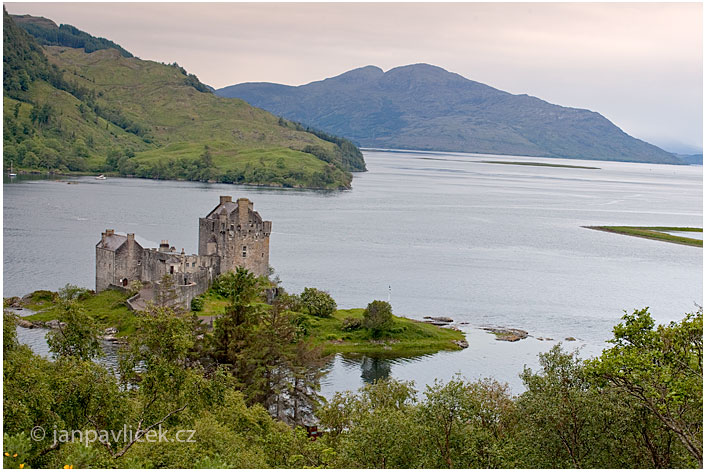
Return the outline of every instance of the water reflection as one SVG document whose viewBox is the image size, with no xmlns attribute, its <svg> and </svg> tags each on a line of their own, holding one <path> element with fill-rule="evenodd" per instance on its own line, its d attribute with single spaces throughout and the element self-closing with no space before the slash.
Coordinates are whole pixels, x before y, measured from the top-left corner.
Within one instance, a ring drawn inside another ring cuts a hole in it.
<svg viewBox="0 0 706 472">
<path fill-rule="evenodd" d="M 389 359 L 363 357 L 361 364 L 361 377 L 365 383 L 371 383 L 381 379 L 386 379 L 390 376 L 391 370 L 391 363 Z"/>
</svg>

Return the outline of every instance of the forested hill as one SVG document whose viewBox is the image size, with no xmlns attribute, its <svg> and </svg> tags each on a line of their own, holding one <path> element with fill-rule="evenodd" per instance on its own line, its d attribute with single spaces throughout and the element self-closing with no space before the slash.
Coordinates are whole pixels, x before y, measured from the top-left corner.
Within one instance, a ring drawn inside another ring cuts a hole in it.
<svg viewBox="0 0 706 472">
<path fill-rule="evenodd" d="M 528 95 L 514 95 L 427 64 L 416 64 L 395 68 L 384 73 L 379 67 L 369 66 L 353 70 L 332 78 L 296 87 L 269 83 L 244 83 L 223 88 L 216 91 L 219 96 L 235 97 L 289 119 L 305 122 L 332 133 L 344 136 L 366 147 L 374 147 L 590 159 L 682 164 L 677 157 L 657 147 L 628 135 L 600 114 L 587 110 L 558 106 Z"/>
<path fill-rule="evenodd" d="M 352 170 L 365 170 L 361 152 L 350 141 L 318 131 L 310 132 L 299 124 L 275 116 L 242 101 L 216 97 L 206 86 L 175 63 L 169 65 L 126 56 L 119 47 L 100 48 L 90 53 L 83 47 L 40 45 L 4 12 L 4 98 L 4 166 L 22 170 L 84 171 L 156 178 L 227 182 L 277 186 L 333 189 L 350 187 Z M 51 28 L 51 19 L 33 22 L 44 29 Z M 87 32 L 76 35 L 87 40 L 85 44 L 94 44 Z"/>
<path fill-rule="evenodd" d="M 50 45 L 65 46 L 75 48 L 80 48 L 89 53 L 98 50 L 111 48 L 117 50 L 125 57 L 133 57 L 132 54 L 117 44 L 104 38 L 98 38 L 82 31 L 71 25 L 63 24 L 59 26 L 51 20 L 43 17 L 36 17 L 29 15 L 10 15 L 14 22 L 30 34 L 42 45 Z"/>
</svg>

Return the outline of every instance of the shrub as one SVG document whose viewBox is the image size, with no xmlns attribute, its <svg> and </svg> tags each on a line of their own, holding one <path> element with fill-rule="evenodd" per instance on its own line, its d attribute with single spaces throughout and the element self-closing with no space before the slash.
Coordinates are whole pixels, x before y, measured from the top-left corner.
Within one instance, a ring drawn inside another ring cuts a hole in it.
<svg viewBox="0 0 706 472">
<path fill-rule="evenodd" d="M 388 302 L 376 300 L 369 304 L 363 314 L 363 325 L 367 328 L 371 330 L 374 336 L 377 336 L 390 329 L 393 323 L 391 306 Z"/>
<path fill-rule="evenodd" d="M 354 331 L 362 328 L 363 324 L 363 320 L 358 318 L 346 317 L 342 322 L 342 331 Z"/>
<path fill-rule="evenodd" d="M 329 317 L 334 313 L 337 308 L 336 302 L 327 292 L 319 290 L 315 288 L 306 288 L 306 286 L 300 297 L 302 306 L 308 310 L 309 314 L 320 317 Z"/>
<path fill-rule="evenodd" d="M 202 298 L 198 297 L 197 298 L 193 298 L 191 302 L 191 310 L 195 312 L 198 312 L 203 310 L 204 305 L 204 301 Z"/>
</svg>

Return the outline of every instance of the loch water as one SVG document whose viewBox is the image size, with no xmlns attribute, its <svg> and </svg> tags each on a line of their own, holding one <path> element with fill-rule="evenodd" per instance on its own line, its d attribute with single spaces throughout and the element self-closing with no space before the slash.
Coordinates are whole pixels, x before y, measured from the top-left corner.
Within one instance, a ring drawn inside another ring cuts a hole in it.
<svg viewBox="0 0 706 472">
<path fill-rule="evenodd" d="M 360 387 L 364 382 L 387 376 L 415 381 L 418 388 L 459 374 L 470 379 L 489 376 L 509 383 L 514 393 L 523 390 L 518 375 L 525 365 L 536 368 L 538 355 L 559 341 L 587 357 L 599 354 L 624 311 L 648 306 L 659 323 L 677 320 L 703 302 L 703 249 L 585 229 L 593 225 L 702 227 L 702 167 L 420 152 L 368 150 L 364 153 L 369 172 L 355 174 L 352 190 L 330 192 L 200 183 L 113 178 L 103 181 L 88 177 L 54 179 L 5 178 L 3 189 L 3 296 L 23 295 L 37 289 L 57 289 L 68 283 L 94 288 L 94 247 L 104 229 L 135 233 L 142 243 L 157 245 L 162 238 L 188 253 L 197 251 L 198 220 L 217 205 L 219 194 L 250 198 L 263 218 L 273 222 L 270 261 L 288 292 L 298 292 L 307 286 L 328 290 L 342 308 L 363 307 L 373 299 L 390 300 L 396 314 L 420 319 L 424 316 L 449 316 L 467 334 L 469 349 L 409 359 L 334 358 L 322 383 L 322 394 Z M 525 329 L 532 337 L 513 343 L 498 341 L 479 327 L 496 326 Z M 492 164 L 483 160 L 592 166 L 600 169 L 564 168 Z M 40 330 L 26 330 L 19 337 L 44 354 Z"/>
</svg>

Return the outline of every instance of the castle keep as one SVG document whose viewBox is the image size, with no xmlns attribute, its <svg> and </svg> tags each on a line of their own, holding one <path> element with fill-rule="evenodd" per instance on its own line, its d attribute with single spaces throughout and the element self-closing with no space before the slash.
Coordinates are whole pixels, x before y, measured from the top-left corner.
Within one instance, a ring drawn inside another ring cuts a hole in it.
<svg viewBox="0 0 706 472">
<path fill-rule="evenodd" d="M 140 293 L 128 301 L 133 309 L 142 309 L 148 301 L 154 301 L 164 289 L 160 282 L 165 274 L 169 274 L 174 282 L 170 295 L 175 298 L 174 304 L 188 308 L 192 299 L 206 291 L 213 280 L 220 274 L 243 267 L 260 276 L 267 275 L 269 268 L 269 238 L 271 231 L 271 221 L 264 221 L 253 208 L 253 203 L 246 198 L 239 198 L 235 204 L 230 196 L 221 196 L 219 204 L 205 217 L 199 219 L 199 241 L 198 254 L 185 254 L 183 249 L 179 253 L 164 239 L 158 248 L 143 248 L 135 239 L 134 232 L 123 235 L 117 234 L 111 229 L 105 230 L 96 246 L 96 292 L 117 287 L 128 287 L 132 281 L 140 281 L 145 285 Z"/>
</svg>

